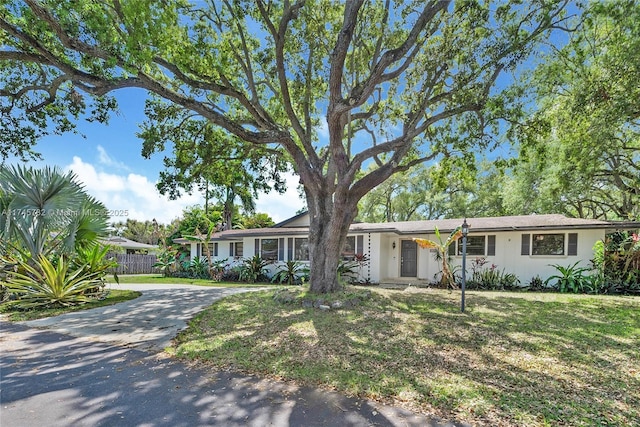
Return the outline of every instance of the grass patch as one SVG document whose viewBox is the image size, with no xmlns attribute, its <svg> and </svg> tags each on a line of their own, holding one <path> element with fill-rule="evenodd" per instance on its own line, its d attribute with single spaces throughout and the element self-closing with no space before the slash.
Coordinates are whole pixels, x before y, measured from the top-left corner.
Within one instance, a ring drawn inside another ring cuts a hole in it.
<svg viewBox="0 0 640 427">
<path fill-rule="evenodd" d="M 7 315 L 6 319 L 12 321 L 26 321 L 55 316 L 71 312 L 86 310 L 99 307 L 112 305 L 139 297 L 141 293 L 136 291 L 124 290 L 108 290 L 106 299 L 93 301 L 85 304 L 67 307 L 45 308 L 26 310 L 20 309 L 15 306 L 16 301 L 10 301 L 0 304 L 0 313 Z"/>
<path fill-rule="evenodd" d="M 459 313 L 459 293 L 442 290 L 410 290 L 404 292 L 376 289 L 368 299 L 349 309 L 325 311 L 274 301 L 274 290 L 236 295 L 219 301 L 197 316 L 177 340 L 176 354 L 180 357 L 210 364 L 217 369 L 228 369 L 337 390 L 353 395 L 402 406 L 415 411 L 466 421 L 475 425 L 532 426 L 561 425 L 638 425 L 640 421 L 640 298 L 549 294 L 515 294 L 495 292 L 468 292 L 467 313 Z"/>
<path fill-rule="evenodd" d="M 254 284 L 231 282 L 216 282 L 211 280 L 205 279 L 178 278 L 170 277 L 165 277 L 159 274 L 143 274 L 139 275 L 119 275 L 118 278 L 120 284 L 184 284 L 217 287 L 240 287 L 238 288 L 254 287 L 275 286 L 270 283 L 258 283 Z M 107 277 L 108 284 L 116 284 L 115 280 L 111 277 Z"/>
</svg>

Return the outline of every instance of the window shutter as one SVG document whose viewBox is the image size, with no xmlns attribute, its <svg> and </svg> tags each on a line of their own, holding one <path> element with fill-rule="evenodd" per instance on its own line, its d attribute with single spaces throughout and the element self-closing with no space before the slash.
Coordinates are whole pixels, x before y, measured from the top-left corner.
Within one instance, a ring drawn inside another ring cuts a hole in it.
<svg viewBox="0 0 640 427">
<path fill-rule="evenodd" d="M 199 258 L 200 258 L 201 254 L 201 245 L 202 244 L 198 243 L 196 245 L 196 257 Z"/>
<path fill-rule="evenodd" d="M 260 255 L 260 239 L 256 238 L 255 241 L 254 255 Z"/>
<path fill-rule="evenodd" d="M 521 253 L 521 255 L 530 255 L 530 239 L 531 235 L 529 234 L 522 234 Z"/>
<path fill-rule="evenodd" d="M 231 242 L 229 244 L 229 256 L 232 257 L 234 256 L 234 244 L 235 243 Z"/>
<path fill-rule="evenodd" d="M 285 239 L 283 238 L 279 238 L 278 245 L 278 259 L 279 261 L 283 261 L 284 259 L 284 245 Z"/>
<path fill-rule="evenodd" d="M 364 246 L 363 239 L 364 236 L 362 235 L 358 235 L 356 238 L 357 243 L 356 244 L 356 254 L 361 255 L 364 253 L 363 246 Z"/>
<path fill-rule="evenodd" d="M 214 257 L 217 257 L 218 255 L 218 242 L 215 242 L 214 245 Z"/>
<path fill-rule="evenodd" d="M 577 256 L 578 244 L 578 234 L 576 233 L 569 233 L 568 236 L 568 255 L 571 256 Z"/>
<path fill-rule="evenodd" d="M 288 238 L 287 252 L 288 254 L 287 260 L 289 260 L 290 261 L 294 259 L 293 255 L 294 245 L 294 239 L 292 238 Z"/>
<path fill-rule="evenodd" d="M 487 237 L 487 256 L 495 256 L 496 246 L 496 236 L 494 235 L 490 235 L 488 236 Z"/>
<path fill-rule="evenodd" d="M 450 244 L 448 248 L 448 255 L 453 256 L 455 256 L 456 252 L 456 245 L 460 244 L 460 254 L 462 251 L 462 239 L 459 239 L 459 240 Z"/>
</svg>

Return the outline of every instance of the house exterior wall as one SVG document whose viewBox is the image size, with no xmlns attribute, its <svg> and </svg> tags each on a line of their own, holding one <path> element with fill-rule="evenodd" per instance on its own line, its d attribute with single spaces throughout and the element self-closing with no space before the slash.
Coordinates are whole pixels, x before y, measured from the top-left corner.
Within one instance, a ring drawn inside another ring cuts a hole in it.
<svg viewBox="0 0 640 427">
<path fill-rule="evenodd" d="M 483 255 L 487 262 L 483 268 L 489 268 L 493 264 L 500 270 L 517 275 L 524 286 L 534 277 L 538 276 L 543 280 L 557 273 L 554 264 L 565 266 L 571 265 L 579 261 L 581 266 L 588 266 L 593 256 L 593 245 L 605 237 L 605 229 L 585 229 L 579 230 L 571 229 L 521 231 L 470 233 L 468 237 L 495 235 L 495 255 Z M 401 244 L 403 240 L 410 240 L 414 237 L 437 240 L 434 234 L 400 235 L 388 232 L 354 233 L 348 236 L 362 236 L 362 252 L 368 256 L 370 262 L 361 271 L 361 280 L 369 280 L 374 283 L 379 283 L 387 279 L 400 278 L 401 252 Z M 522 234 L 564 234 L 564 255 L 521 255 Z M 436 281 L 441 270 L 441 262 L 435 259 L 433 250 L 418 247 L 416 279 L 427 281 Z M 241 260 L 234 259 L 229 252 L 229 241 L 218 241 L 218 256 L 214 259 L 228 259 L 236 263 Z M 243 258 L 249 258 L 255 255 L 255 237 L 244 237 L 243 242 Z M 577 233 L 577 255 L 568 255 L 568 233 Z M 278 238 L 284 241 L 284 260 L 288 258 L 288 246 L 289 238 L 300 238 L 300 235 L 265 236 L 261 238 Z M 467 259 L 467 275 L 471 274 L 472 261 L 479 256 L 468 254 Z M 460 266 L 462 262 L 461 253 L 451 257 L 451 265 Z M 279 261 L 268 266 L 268 271 L 271 276 L 284 261 Z M 191 243 L 191 259 L 197 256 L 196 243 Z"/>
<path fill-rule="evenodd" d="M 486 259 L 485 269 L 495 265 L 498 270 L 517 275 L 523 285 L 527 284 L 533 277 L 538 276 L 544 280 L 558 271 L 552 265 L 568 266 L 577 262 L 586 267 L 593 257 L 593 247 L 595 243 L 605 238 L 605 231 L 601 229 L 585 230 L 547 230 L 525 231 L 474 233 L 469 233 L 469 237 L 496 235 L 495 255 L 467 255 L 467 274 L 471 274 L 471 266 L 474 259 L 481 257 Z M 522 234 L 528 234 L 532 236 L 536 234 L 564 234 L 564 255 L 521 255 Z M 419 248 L 418 255 L 418 278 L 433 281 L 441 270 L 441 262 L 436 261 L 432 250 Z M 568 233 L 577 233 L 577 255 L 568 255 Z M 451 266 L 462 266 L 462 254 L 455 254 L 451 259 Z M 421 235 L 416 237 L 426 238 L 430 240 L 436 240 L 435 235 Z M 388 277 L 399 277 L 399 275 Z"/>
</svg>

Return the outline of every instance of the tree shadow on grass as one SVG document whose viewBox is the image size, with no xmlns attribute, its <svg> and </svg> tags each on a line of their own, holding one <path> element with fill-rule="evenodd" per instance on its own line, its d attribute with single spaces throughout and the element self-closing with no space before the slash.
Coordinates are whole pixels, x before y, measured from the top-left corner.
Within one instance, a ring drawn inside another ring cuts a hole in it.
<svg viewBox="0 0 640 427">
<path fill-rule="evenodd" d="M 20 325 L 2 323 L 1 359 L 2 385 L 0 399 L 2 406 L 2 424 L 17 426 L 45 425 L 50 426 L 204 426 L 212 425 L 229 426 L 317 426 L 422 425 L 443 426 L 399 409 L 378 407 L 366 402 L 308 388 L 224 372 L 215 372 L 195 366 L 190 367 L 170 359 L 161 359 L 139 350 L 95 342 L 49 331 L 30 329 Z"/>
<path fill-rule="evenodd" d="M 217 363 L 271 377 L 306 381 L 340 389 L 350 394 L 386 401 L 404 402 L 409 407 L 451 419 L 464 419 L 480 425 L 518 425 L 562 422 L 571 425 L 584 423 L 627 424 L 638 418 L 640 404 L 638 376 L 629 372 L 637 358 L 637 331 L 638 317 L 626 318 L 622 326 L 614 325 L 616 305 L 567 302 L 533 302 L 526 298 L 473 295 L 467 313 L 459 313 L 456 301 L 438 294 L 417 296 L 398 292 L 390 298 L 378 297 L 353 310 L 325 311 L 273 305 L 270 301 L 253 301 L 254 305 L 218 306 L 222 313 L 236 312 L 227 319 L 215 318 L 229 325 L 211 325 L 215 331 L 233 331 L 219 340 L 210 353 Z M 228 360 L 218 360 L 230 351 L 237 353 Z M 622 304 L 621 313 L 629 312 Z M 232 324 L 241 318 L 242 325 Z M 203 343 L 210 339 L 203 335 Z"/>
</svg>

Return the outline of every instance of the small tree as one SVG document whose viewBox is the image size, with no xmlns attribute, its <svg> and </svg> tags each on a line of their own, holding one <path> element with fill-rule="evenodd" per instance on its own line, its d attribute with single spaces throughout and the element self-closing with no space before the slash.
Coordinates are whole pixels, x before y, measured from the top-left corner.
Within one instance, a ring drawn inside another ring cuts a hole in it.
<svg viewBox="0 0 640 427">
<path fill-rule="evenodd" d="M 436 226 L 435 233 L 437 241 L 419 238 L 415 238 L 413 239 L 420 247 L 428 249 L 436 249 L 436 259 L 441 260 L 442 266 L 440 284 L 449 287 L 455 287 L 455 280 L 451 266 L 450 268 L 449 246 L 457 241 L 462 235 L 461 227 L 454 229 L 445 241 L 442 240 L 439 229 Z"/>
</svg>

